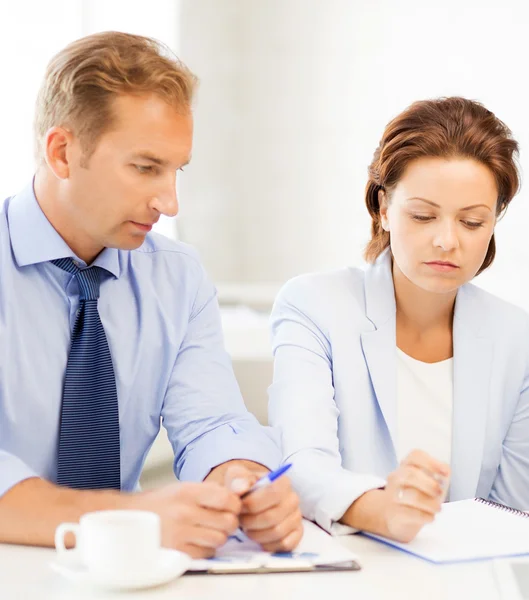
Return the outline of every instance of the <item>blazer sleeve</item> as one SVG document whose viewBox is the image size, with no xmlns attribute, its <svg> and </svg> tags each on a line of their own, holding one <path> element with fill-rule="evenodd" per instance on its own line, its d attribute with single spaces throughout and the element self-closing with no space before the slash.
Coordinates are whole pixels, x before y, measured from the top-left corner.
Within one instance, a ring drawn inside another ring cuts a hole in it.
<svg viewBox="0 0 529 600">
<path fill-rule="evenodd" d="M 300 496 L 301 507 L 305 517 L 315 522 L 332 534 L 350 533 L 356 530 L 337 523 L 349 506 L 366 491 L 385 486 L 385 481 L 379 477 L 351 472 L 342 467 L 338 429 L 339 411 L 334 399 L 332 360 L 332 349 L 329 333 L 324 324 L 332 309 L 309 276 L 295 278 L 284 286 L 277 297 L 271 316 L 271 331 L 274 356 L 274 377 L 269 392 L 269 423 L 280 431 L 285 462 L 292 462 L 291 477 L 294 488 Z"/>
<path fill-rule="evenodd" d="M 526 367 L 524 377 L 520 388 L 519 397 L 512 419 L 502 445 L 502 454 L 499 468 L 490 493 L 491 500 L 522 510 L 529 510 L 529 352 L 527 348 L 529 344 L 529 320 L 526 319 L 522 337 L 525 351 L 521 353 L 526 356 Z"/>
</svg>

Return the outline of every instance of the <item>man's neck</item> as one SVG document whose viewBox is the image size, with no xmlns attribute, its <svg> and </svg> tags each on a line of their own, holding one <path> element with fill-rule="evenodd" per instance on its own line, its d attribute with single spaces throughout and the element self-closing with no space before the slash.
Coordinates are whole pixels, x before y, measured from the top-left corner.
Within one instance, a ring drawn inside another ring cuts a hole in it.
<svg viewBox="0 0 529 600">
<path fill-rule="evenodd" d="M 63 205 L 66 206 L 67 201 L 60 198 L 65 193 L 61 189 L 61 182 L 45 167 L 40 167 L 36 173 L 34 181 L 34 191 L 39 206 L 50 223 L 74 253 L 87 264 L 91 264 L 103 248 L 95 245 L 83 232 L 76 229 L 69 214 L 65 212 Z"/>
</svg>

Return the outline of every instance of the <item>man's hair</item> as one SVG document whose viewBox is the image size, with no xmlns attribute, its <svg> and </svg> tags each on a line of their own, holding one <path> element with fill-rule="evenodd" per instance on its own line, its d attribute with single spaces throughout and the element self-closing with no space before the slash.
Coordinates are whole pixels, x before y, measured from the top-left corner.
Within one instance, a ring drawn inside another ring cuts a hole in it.
<svg viewBox="0 0 529 600">
<path fill-rule="evenodd" d="M 467 158 L 472 159 L 487 167 L 494 176 L 498 192 L 496 214 L 501 216 L 519 189 L 519 176 L 516 160 L 518 153 L 518 145 L 507 126 L 480 103 L 460 97 L 450 97 L 416 102 L 392 120 L 387 126 L 368 170 L 369 177 L 365 192 L 365 202 L 372 220 L 371 238 L 365 251 L 366 261 L 373 262 L 390 244 L 390 233 L 382 228 L 380 216 L 379 191 L 384 189 L 390 201 L 391 193 L 411 162 L 423 157 L 454 158 Z M 496 247 L 493 234 L 486 256 L 478 274 L 491 265 L 495 256 Z"/>
<path fill-rule="evenodd" d="M 110 31 L 87 36 L 70 44 L 51 59 L 37 98 L 35 118 L 35 148 L 37 163 L 43 160 L 45 152 L 44 148 L 46 132 L 55 125 L 69 128 L 80 139 L 85 159 L 89 158 L 102 134 L 111 128 L 116 118 L 112 110 L 112 100 L 121 95 L 155 94 L 182 113 L 190 111 L 197 79 L 189 69 L 175 57 L 168 47 L 155 39 L 119 32 Z"/>
</svg>

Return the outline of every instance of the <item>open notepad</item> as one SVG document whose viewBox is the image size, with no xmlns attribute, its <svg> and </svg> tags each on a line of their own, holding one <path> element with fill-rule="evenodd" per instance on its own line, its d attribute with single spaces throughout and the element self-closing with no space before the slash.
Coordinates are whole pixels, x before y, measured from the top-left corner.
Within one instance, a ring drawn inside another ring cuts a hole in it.
<svg viewBox="0 0 529 600">
<path fill-rule="evenodd" d="M 363 533 L 368 536 L 435 563 L 445 563 L 487 559 L 499 557 L 529 554 L 529 514 L 481 499 L 471 499 L 444 504 L 433 523 L 426 525 L 411 543 L 399 543 L 384 537 Z"/>
<path fill-rule="evenodd" d="M 311 571 L 351 571 L 360 569 L 356 556 L 312 522 L 304 521 L 304 536 L 295 552 L 271 554 L 263 551 L 260 546 L 242 534 L 231 537 L 225 545 L 218 550 L 215 557 L 211 559 L 194 560 L 186 573 L 191 574 L 226 574 L 267 573 Z"/>
</svg>

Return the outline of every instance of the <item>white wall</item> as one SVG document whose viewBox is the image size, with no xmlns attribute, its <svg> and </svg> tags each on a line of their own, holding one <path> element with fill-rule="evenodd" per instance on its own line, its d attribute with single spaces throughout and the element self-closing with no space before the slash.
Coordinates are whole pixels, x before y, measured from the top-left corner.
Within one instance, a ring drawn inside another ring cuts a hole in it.
<svg viewBox="0 0 529 600">
<path fill-rule="evenodd" d="M 523 0 L 446 0 L 440 4 L 421 0 L 233 0 L 181 0 L 181 56 L 202 78 L 198 101 L 194 159 L 182 183 L 181 237 L 197 245 L 215 280 L 283 280 L 299 272 L 358 263 L 370 229 L 363 201 L 366 169 L 386 123 L 414 99 L 457 94 L 482 101 L 511 127 L 522 146 L 522 168 L 529 159 L 528 61 L 529 53 L 529 4 Z M 525 242 L 529 211 L 527 189 L 514 202 L 497 230 L 498 258 L 492 270 L 479 278 L 479 284 L 529 309 L 529 250 Z"/>
<path fill-rule="evenodd" d="M 83 34 L 81 14 L 79 3 L 74 0 L 46 0 L 46 2 L 26 2 L 22 1 L 2 3 L 0 22 L 0 70 L 2 81 L 0 96 L 0 203 L 8 196 L 17 193 L 32 176 L 34 168 L 33 155 L 33 120 L 35 100 L 47 63 L 53 54 L 70 42 Z"/>
<path fill-rule="evenodd" d="M 114 28 L 158 37 L 180 53 L 202 80 L 196 111 L 196 137 L 193 161 L 182 178 L 180 237 L 198 246 L 215 281 L 280 282 L 299 272 L 359 263 L 370 226 L 363 203 L 366 169 L 386 122 L 415 99 L 457 93 L 481 100 L 511 126 L 522 147 L 522 168 L 529 161 L 528 60 L 529 3 L 524 0 L 446 0 L 442 3 L 405 0 L 150 0 L 147 5 L 139 0 L 22 0 L 3 4 L 0 25 L 0 62 L 3 84 L 0 99 L 0 125 L 2 132 L 0 198 L 16 192 L 32 175 L 32 128 L 34 100 L 47 60 L 68 42 L 92 31 Z M 529 288 L 524 270 L 529 266 L 529 251 L 524 243 L 529 213 L 527 189 L 522 191 L 497 229 L 498 257 L 493 269 L 479 278 L 480 284 L 529 309 Z M 174 236 L 174 222 L 162 223 L 163 232 Z"/>
</svg>

